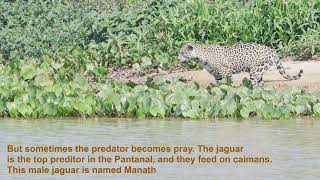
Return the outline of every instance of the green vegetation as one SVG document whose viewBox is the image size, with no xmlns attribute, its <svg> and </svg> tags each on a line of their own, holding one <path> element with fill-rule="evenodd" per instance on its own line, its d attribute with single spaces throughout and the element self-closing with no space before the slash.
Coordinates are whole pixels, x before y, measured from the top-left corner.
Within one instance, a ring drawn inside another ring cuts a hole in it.
<svg viewBox="0 0 320 180">
<path fill-rule="evenodd" d="M 0 116 L 25 117 L 64 116 L 87 116 L 154 117 L 184 117 L 195 118 L 218 117 L 240 117 L 259 116 L 266 119 L 275 118 L 287 118 L 291 116 L 304 115 L 320 117 L 320 96 L 306 93 L 302 90 L 295 90 L 280 92 L 273 89 L 251 88 L 249 81 L 244 81 L 245 85 L 238 87 L 228 83 L 215 86 L 202 87 L 195 83 L 190 85 L 176 80 L 166 81 L 159 79 L 150 79 L 146 85 L 123 84 L 119 82 L 105 80 L 110 67 L 140 65 L 144 67 L 158 66 L 168 69 L 177 65 L 177 52 L 181 45 L 187 42 L 230 44 L 242 42 L 255 42 L 265 44 L 278 50 L 281 55 L 311 55 L 320 53 L 320 1 L 290 0 L 285 4 L 282 0 L 272 1 L 257 0 L 248 4 L 237 0 L 217 0 L 213 1 L 197 0 L 126 0 L 120 1 L 112 0 L 106 1 L 102 4 L 96 0 L 83 1 L 65 0 L 57 1 L 41 0 L 20 0 L 12 1 L 6 0 L 0 2 Z"/>
<path fill-rule="evenodd" d="M 129 66 L 135 63 L 143 63 L 143 61 L 151 61 L 153 65 L 159 65 L 164 68 L 169 68 L 176 63 L 177 50 L 186 42 L 192 42 L 230 44 L 242 42 L 255 42 L 265 44 L 277 49 L 281 55 L 312 55 L 320 52 L 320 1 L 312 0 L 288 0 L 287 4 L 282 0 L 272 1 L 256 0 L 251 3 L 244 3 L 238 0 L 218 0 L 214 1 L 196 0 L 150 0 L 146 1 L 136 0 L 116 1 L 110 0 L 103 3 L 93 0 L 80 2 L 71 0 L 59 1 L 19 0 L 15 1 L 0 1 L 0 53 L 4 59 L 8 60 L 28 58 L 39 58 L 43 55 L 48 55 L 55 59 L 65 56 L 69 56 L 73 49 L 86 52 L 90 51 L 93 55 L 91 59 L 105 66 L 124 65 Z"/>
<path fill-rule="evenodd" d="M 63 52 L 66 53 L 75 48 L 85 49 L 90 40 L 90 36 L 94 30 L 96 25 L 100 20 L 98 13 L 101 11 L 105 11 L 109 10 L 113 7 L 112 5 L 106 6 L 105 4 L 106 9 L 95 9 L 99 6 L 89 1 L 80 3 L 76 1 L 54 1 L 48 0 L 44 1 L 40 0 L 31 0 L 29 1 L 21 0 L 15 1 L 0 1 L 0 52 L 4 59 L 8 59 L 10 60 L 20 58 L 31 57 L 38 58 L 45 54 L 53 56 Z M 111 0 L 109 0 L 110 4 L 116 4 Z"/>
<path fill-rule="evenodd" d="M 37 61 L 16 61 L 0 66 L 0 112 L 1 116 L 22 117 L 65 116 L 102 116 L 135 117 L 141 118 L 146 117 L 179 117 L 196 118 L 219 117 L 241 117 L 245 118 L 253 116 L 258 116 L 265 119 L 276 118 L 287 118 L 291 116 L 311 116 L 320 117 L 320 96 L 303 92 L 302 90 L 296 89 L 285 92 L 280 92 L 273 89 L 252 88 L 248 80 L 244 80 L 244 85 L 239 87 L 231 84 L 226 80 L 226 84 L 222 84 L 218 86 L 211 85 L 207 87 L 200 86 L 195 83 L 190 85 L 176 80 L 166 81 L 159 79 L 150 79 L 145 85 L 123 84 L 119 82 L 106 82 L 97 80 L 99 73 L 97 67 L 92 64 L 88 64 L 79 71 L 69 74 L 68 71 L 69 64 L 54 61 L 47 57 Z"/>
</svg>

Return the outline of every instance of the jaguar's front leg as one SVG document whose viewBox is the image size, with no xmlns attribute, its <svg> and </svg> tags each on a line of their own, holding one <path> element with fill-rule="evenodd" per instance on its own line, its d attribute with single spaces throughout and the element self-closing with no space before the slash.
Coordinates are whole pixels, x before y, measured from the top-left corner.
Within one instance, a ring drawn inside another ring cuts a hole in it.
<svg viewBox="0 0 320 180">
<path fill-rule="evenodd" d="M 216 84 L 219 84 L 222 79 L 222 76 L 218 74 L 213 74 L 214 78 L 215 78 Z"/>
</svg>

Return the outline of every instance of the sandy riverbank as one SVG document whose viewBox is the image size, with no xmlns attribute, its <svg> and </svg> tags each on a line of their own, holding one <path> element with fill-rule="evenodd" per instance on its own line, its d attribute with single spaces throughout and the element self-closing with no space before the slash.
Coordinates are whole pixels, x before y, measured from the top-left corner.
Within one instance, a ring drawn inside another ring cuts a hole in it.
<svg viewBox="0 0 320 180">
<path fill-rule="evenodd" d="M 287 61 L 283 62 L 284 66 L 289 74 L 296 75 L 302 68 L 304 72 L 301 79 L 297 80 L 289 81 L 283 78 L 274 66 L 265 73 L 263 78 L 265 82 L 265 87 L 270 87 L 274 86 L 280 89 L 287 89 L 293 87 L 298 87 L 303 88 L 311 92 L 320 91 L 320 61 Z M 188 81 L 195 81 L 202 85 L 207 85 L 210 83 L 216 83 L 213 77 L 205 70 L 190 71 L 178 72 L 164 72 L 149 74 L 144 74 L 139 72 L 129 71 L 120 71 L 116 74 L 115 74 L 113 79 L 117 79 L 125 81 L 132 81 L 138 83 L 145 81 L 147 76 L 162 76 L 167 79 L 170 79 L 175 77 L 184 79 Z M 233 79 L 236 84 L 240 84 L 244 77 L 249 77 L 249 73 L 243 73 L 239 74 L 233 75 Z"/>
</svg>

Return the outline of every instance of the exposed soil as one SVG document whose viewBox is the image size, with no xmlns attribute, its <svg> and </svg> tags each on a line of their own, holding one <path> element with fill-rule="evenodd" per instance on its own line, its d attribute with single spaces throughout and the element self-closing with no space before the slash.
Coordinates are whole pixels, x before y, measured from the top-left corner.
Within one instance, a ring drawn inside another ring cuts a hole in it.
<svg viewBox="0 0 320 180">
<path fill-rule="evenodd" d="M 265 87 L 276 87 L 280 89 L 286 89 L 294 87 L 298 87 L 303 88 L 310 92 L 319 91 L 320 93 L 320 62 L 317 58 L 316 60 L 304 61 L 293 61 L 287 60 L 283 62 L 283 63 L 286 68 L 286 70 L 289 74 L 296 75 L 302 68 L 304 72 L 302 75 L 301 79 L 297 80 L 290 81 L 283 78 L 279 73 L 275 67 L 272 68 L 264 74 Z M 177 69 L 169 71 L 161 71 L 160 69 L 156 69 L 149 73 L 148 74 L 142 71 L 130 69 L 119 69 L 108 75 L 110 79 L 116 79 L 125 82 L 131 81 L 135 83 L 140 84 L 146 81 L 147 77 L 163 76 L 166 79 L 177 78 L 182 79 L 188 81 L 195 81 L 203 85 L 207 85 L 210 83 L 216 83 L 212 75 L 211 75 L 205 70 L 192 71 L 188 71 L 181 69 Z M 244 77 L 250 78 L 248 73 L 240 73 L 242 74 L 233 75 L 233 80 L 236 84 L 240 84 Z"/>
</svg>

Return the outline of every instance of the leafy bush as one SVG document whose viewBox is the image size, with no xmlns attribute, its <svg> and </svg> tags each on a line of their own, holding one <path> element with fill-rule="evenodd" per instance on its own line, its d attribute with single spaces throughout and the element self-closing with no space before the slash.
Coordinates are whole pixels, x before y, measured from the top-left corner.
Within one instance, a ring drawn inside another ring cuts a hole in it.
<svg viewBox="0 0 320 180">
<path fill-rule="evenodd" d="M 39 61 L 30 60 L 26 61 L 11 61 L 0 65 L 0 116 L 23 117 L 66 116 L 106 116 L 129 117 L 176 117 L 197 118 L 220 117 L 240 117 L 244 118 L 258 116 L 265 119 L 278 118 L 288 118 L 292 116 L 313 116 L 320 117 L 320 96 L 315 94 L 309 94 L 299 89 L 283 92 L 272 89 L 252 88 L 249 81 L 244 81 L 244 86 L 235 86 L 231 84 L 222 84 L 218 86 L 210 85 L 208 87 L 200 86 L 196 83 L 188 84 L 176 80 L 166 81 L 159 78 L 150 80 L 144 85 L 123 84 L 115 81 L 106 81 L 102 78 L 98 79 L 103 72 L 98 65 L 88 63 L 83 66 L 76 67 L 67 60 L 54 61 L 46 56 Z"/>
<path fill-rule="evenodd" d="M 110 10 L 117 1 L 111 0 L 105 2 L 105 4 L 110 4 L 104 8 L 99 8 L 98 4 L 91 1 L 57 1 L 45 0 L 46 1 L 33 0 L 29 1 L 21 0 L 15 1 L 0 1 L 0 54 L 6 59 L 11 59 L 29 57 L 38 58 L 46 54 L 52 56 L 52 57 L 60 52 L 68 52 L 74 48 L 80 48 L 84 49 L 91 40 L 89 37 L 94 28 L 96 23 L 99 22 L 102 16 L 107 16 L 107 13 L 103 13 L 102 11 Z"/>
<path fill-rule="evenodd" d="M 186 1 L 180 0 L 125 0 L 115 4 L 116 9 L 109 11 L 108 3 L 92 0 L 88 1 L 27 1 L 19 0 L 15 1 L 0 1 L 0 14 L 0 52 L 4 59 L 26 58 L 39 58 L 45 54 L 57 59 L 61 56 L 70 56 L 70 51 L 77 49 L 77 51 L 89 51 L 93 56 L 93 60 L 104 66 L 124 65 L 129 66 L 134 63 L 140 63 L 151 60 L 153 65 L 159 65 L 165 68 L 169 68 L 176 63 L 176 54 L 181 45 L 187 42 L 230 44 L 242 42 L 255 42 L 265 44 L 278 50 L 281 55 L 300 55 L 305 53 L 314 54 L 319 53 L 320 45 L 319 35 L 320 29 L 320 1 L 294 0 L 288 0 L 286 4 L 281 0 L 271 1 L 257 0 L 247 3 L 237 0 L 190 0 Z"/>
</svg>

